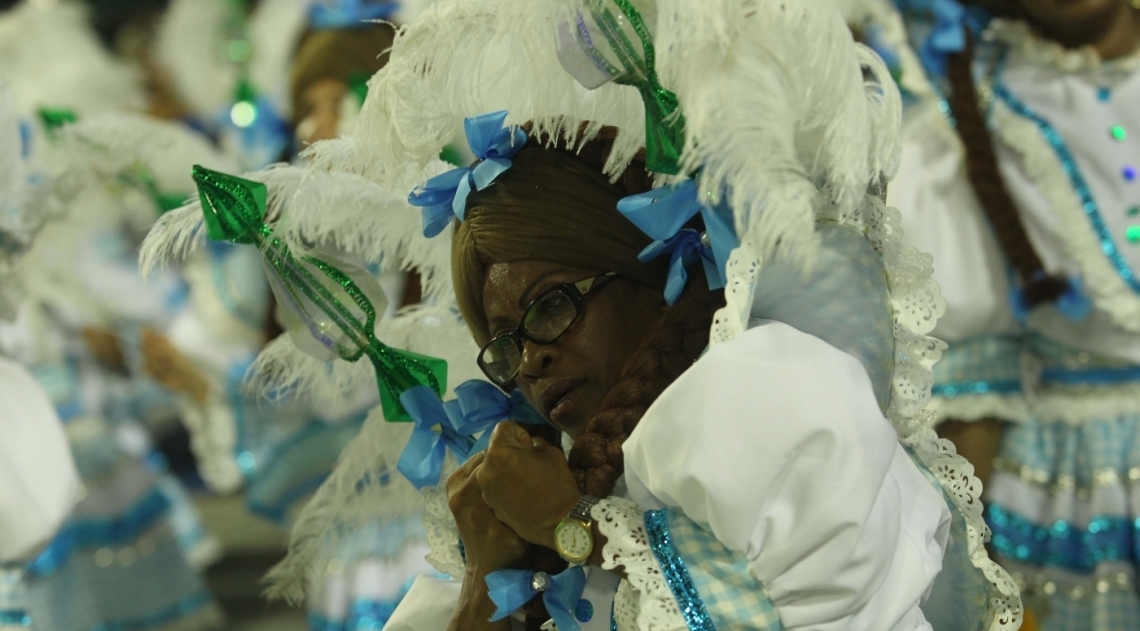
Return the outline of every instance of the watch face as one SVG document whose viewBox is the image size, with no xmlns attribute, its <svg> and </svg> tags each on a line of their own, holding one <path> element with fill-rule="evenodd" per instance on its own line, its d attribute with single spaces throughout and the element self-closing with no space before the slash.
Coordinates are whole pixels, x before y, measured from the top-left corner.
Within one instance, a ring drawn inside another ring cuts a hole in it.
<svg viewBox="0 0 1140 631">
<path fill-rule="evenodd" d="M 574 521 L 561 522 L 555 533 L 556 543 L 560 553 L 570 559 L 586 559 L 592 550 L 592 533 L 584 524 Z"/>
</svg>

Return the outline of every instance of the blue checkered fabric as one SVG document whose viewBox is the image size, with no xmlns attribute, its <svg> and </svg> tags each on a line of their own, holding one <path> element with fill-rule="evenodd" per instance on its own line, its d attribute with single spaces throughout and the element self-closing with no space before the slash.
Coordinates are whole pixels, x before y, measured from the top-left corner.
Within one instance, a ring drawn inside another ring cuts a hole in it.
<svg viewBox="0 0 1140 631">
<path fill-rule="evenodd" d="M 933 367 L 935 390 L 954 388 L 956 384 L 987 384 L 992 392 L 1009 393 L 1019 392 L 1022 378 L 1022 365 L 1023 343 L 1020 338 L 1013 336 L 992 335 L 976 337 L 952 342 L 944 352 L 940 361 Z M 972 393 L 964 390 L 959 396 Z"/>
<path fill-rule="evenodd" d="M 741 555 L 725 547 L 711 532 L 695 523 L 679 511 L 668 510 L 669 534 L 673 544 L 673 552 L 682 560 L 708 614 L 717 629 L 728 629 L 744 631 L 781 631 L 783 627 L 777 611 L 761 582 L 754 575 L 746 559 Z"/>
</svg>

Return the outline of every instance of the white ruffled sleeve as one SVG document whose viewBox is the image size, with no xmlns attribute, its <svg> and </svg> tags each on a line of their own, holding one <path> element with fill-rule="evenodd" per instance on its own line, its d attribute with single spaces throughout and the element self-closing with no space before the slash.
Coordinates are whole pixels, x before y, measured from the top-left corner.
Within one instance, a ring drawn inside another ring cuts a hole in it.
<svg viewBox="0 0 1140 631">
<path fill-rule="evenodd" d="M 12 562 L 27 559 L 50 540 L 73 508 L 79 493 L 80 483 L 62 426 L 45 392 L 22 367 L 0 357 L 0 437 L 0 514 L 0 562 Z"/>
<path fill-rule="evenodd" d="M 632 561 L 626 568 L 630 583 L 641 591 L 639 628 L 672 628 L 665 620 L 689 616 L 697 601 L 686 602 L 687 595 L 715 593 L 726 585 L 702 588 L 702 581 L 735 582 L 740 598 L 765 597 L 747 606 L 763 609 L 769 603 L 784 629 L 880 631 L 929 628 L 918 606 L 939 571 L 950 519 L 944 500 L 909 459 L 875 401 L 866 372 L 857 360 L 785 324 L 767 323 L 713 349 L 662 394 L 624 445 L 627 487 L 635 506 L 625 512 L 645 511 L 640 532 L 637 519 L 623 518 L 599 526 Z M 730 579 L 693 575 L 678 581 L 667 576 L 665 591 L 658 573 L 670 574 L 670 554 L 656 554 L 656 567 L 635 551 L 648 528 L 649 548 L 673 547 L 703 559 L 740 557 L 742 568 Z M 650 617 L 657 617 L 661 624 L 647 626 Z M 607 546 L 608 557 L 620 552 Z"/>
</svg>

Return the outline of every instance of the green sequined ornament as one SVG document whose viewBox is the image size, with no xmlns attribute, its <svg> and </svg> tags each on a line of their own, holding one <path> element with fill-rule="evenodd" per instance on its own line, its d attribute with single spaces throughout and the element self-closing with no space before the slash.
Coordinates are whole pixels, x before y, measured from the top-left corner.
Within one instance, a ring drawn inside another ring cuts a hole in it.
<svg viewBox="0 0 1140 631">
<path fill-rule="evenodd" d="M 629 0 L 611 0 L 621 12 L 618 16 L 605 5 L 604 0 L 587 0 L 586 7 L 608 43 L 622 71 L 616 82 L 637 88 L 644 103 L 646 119 L 646 165 L 649 170 L 667 174 L 678 174 L 681 149 L 684 144 L 684 119 L 679 109 L 679 100 L 675 94 L 661 86 L 655 70 L 655 49 L 650 32 L 640 13 Z M 623 17 L 636 34 L 640 47 L 632 41 L 623 28 Z"/>
<path fill-rule="evenodd" d="M 263 184 L 195 166 L 192 175 L 197 184 L 209 239 L 257 245 L 261 252 L 266 273 L 291 338 L 300 350 L 326 361 L 337 358 L 352 362 L 366 356 L 375 367 L 383 412 L 387 421 L 411 421 L 410 417 L 399 400 L 401 394 L 412 387 L 426 385 L 442 396 L 446 381 L 447 366 L 444 360 L 392 348 L 381 343 L 375 336 L 376 314 L 386 308 L 387 301 L 375 279 L 362 269 L 331 257 L 296 256 L 265 222 L 267 187 Z"/>
</svg>

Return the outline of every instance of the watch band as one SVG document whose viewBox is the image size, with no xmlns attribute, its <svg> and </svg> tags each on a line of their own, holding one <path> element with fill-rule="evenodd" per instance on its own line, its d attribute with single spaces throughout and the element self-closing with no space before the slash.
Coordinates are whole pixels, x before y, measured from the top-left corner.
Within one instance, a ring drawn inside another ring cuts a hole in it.
<svg viewBox="0 0 1140 631">
<path fill-rule="evenodd" d="M 576 519 L 585 523 L 589 523 L 594 520 L 590 514 L 591 508 L 601 500 L 599 498 L 589 495 L 583 495 L 571 510 L 568 517 Z"/>
</svg>

